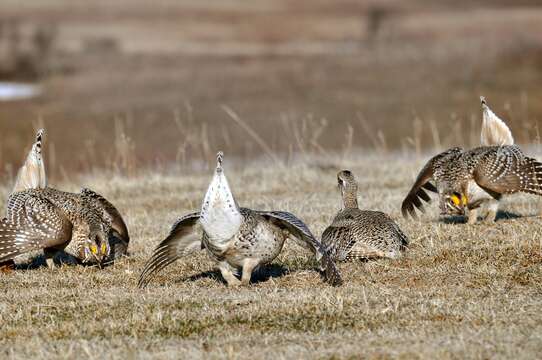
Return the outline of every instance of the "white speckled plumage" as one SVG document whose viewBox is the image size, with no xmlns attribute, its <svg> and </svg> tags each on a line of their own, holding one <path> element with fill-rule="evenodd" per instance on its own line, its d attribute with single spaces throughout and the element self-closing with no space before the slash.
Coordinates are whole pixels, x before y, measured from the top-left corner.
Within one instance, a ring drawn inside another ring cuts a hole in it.
<svg viewBox="0 0 542 360">
<path fill-rule="evenodd" d="M 219 153 L 217 157 L 217 166 L 212 180 L 205 195 L 200 214 L 200 222 L 205 232 L 214 246 L 221 250 L 225 250 L 229 247 L 234 236 L 238 232 L 243 221 L 243 217 L 230 189 L 229 184 L 222 168 L 223 153 Z"/>
<path fill-rule="evenodd" d="M 223 153 L 217 154 L 217 167 L 204 199 L 201 211 L 184 216 L 175 223 L 168 236 L 157 247 L 140 275 L 139 286 L 143 287 L 147 285 L 153 275 L 181 257 L 186 256 L 200 249 L 205 249 L 212 259 L 216 261 L 223 277 L 229 286 L 248 285 L 253 271 L 262 265 L 270 262 L 278 256 L 286 239 L 292 236 L 304 241 L 323 262 L 326 279 L 335 286 L 342 282 L 335 265 L 304 223 L 292 214 L 280 211 L 259 211 L 238 207 L 222 168 Z M 241 272 L 241 281 L 236 275 Z"/>
</svg>

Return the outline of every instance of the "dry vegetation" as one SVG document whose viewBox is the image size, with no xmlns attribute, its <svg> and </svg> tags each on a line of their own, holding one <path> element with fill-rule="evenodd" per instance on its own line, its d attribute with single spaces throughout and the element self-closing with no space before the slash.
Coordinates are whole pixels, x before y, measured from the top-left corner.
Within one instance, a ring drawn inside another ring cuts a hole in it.
<svg viewBox="0 0 542 360">
<path fill-rule="evenodd" d="M 503 207 L 500 220 L 494 225 L 481 224 L 470 226 L 439 221 L 435 206 L 420 222 L 400 219 L 399 204 L 422 161 L 406 156 L 373 156 L 363 152 L 343 158 L 331 157 L 324 161 L 310 157 L 284 168 L 270 166 L 265 162 L 240 165 L 229 158 L 226 172 L 240 204 L 256 208 L 289 210 L 299 215 L 319 234 L 334 215 L 339 203 L 335 175 L 339 168 L 350 168 L 359 176 L 362 207 L 390 212 L 411 239 L 411 247 L 402 260 L 341 264 L 345 285 L 337 289 L 324 285 L 305 251 L 291 242 L 274 263 L 260 271 L 249 288 L 227 289 L 205 253 L 174 263 L 143 291 L 136 288 L 137 275 L 153 249 L 179 215 L 199 207 L 210 176 L 209 172 L 138 176 L 134 178 L 94 176 L 78 179 L 59 187 L 77 190 L 73 183 L 84 183 L 103 193 L 116 203 L 125 216 L 132 235 L 131 257 L 103 270 L 85 267 L 42 268 L 4 273 L 0 285 L 0 344 L 2 358 L 70 358 L 82 356 L 86 358 L 329 358 L 357 357 L 448 358 L 534 358 L 542 351 L 540 302 L 542 249 L 538 198 L 526 196 L 511 196 Z"/>
<path fill-rule="evenodd" d="M 89 157 L 93 167 L 115 169 L 115 157 L 111 156 L 119 121 L 133 143 L 136 166 L 162 166 L 176 160 L 186 167 L 194 161 L 205 162 L 215 150 L 201 144 L 211 143 L 238 157 L 251 158 L 258 146 L 246 140 L 246 132 L 232 121 L 221 105 L 227 105 L 262 136 L 273 152 L 284 154 L 300 151 L 297 138 L 304 128 L 324 127 L 318 143 L 326 150 L 340 150 L 350 133 L 353 146 L 370 148 L 376 140 L 390 149 L 433 146 L 433 129 L 447 135 L 440 139 L 442 146 L 465 142 L 479 118 L 478 95 L 485 95 L 492 107 L 508 121 L 518 141 L 532 141 L 542 114 L 541 72 L 542 56 L 542 10 L 535 1 L 407 1 L 297 0 L 226 1 L 162 0 L 151 5 L 145 0 L 75 2 L 64 0 L 46 0 L 21 6 L 17 0 L 0 2 L 0 24 L 18 24 L 31 44 L 37 29 L 51 34 L 53 43 L 47 47 L 49 68 L 40 79 L 45 93 L 40 99 L 7 103 L 0 105 L 0 132 L 10 134 L 0 142 L 0 160 L 2 167 L 19 162 L 33 125 L 40 120 L 49 130 L 52 175 L 62 180 L 63 172 L 88 171 Z M 419 145 L 412 142 L 415 131 L 423 133 Z M 37 45 L 32 53 L 40 53 Z"/>
<path fill-rule="evenodd" d="M 53 186 L 74 191 L 84 184 L 106 195 L 123 212 L 132 236 L 131 257 L 103 270 L 87 267 L 41 268 L 0 273 L 0 358 L 347 358 L 535 358 L 542 352 L 540 200 L 529 196 L 512 196 L 504 203 L 498 223 L 470 225 L 439 220 L 435 206 L 419 222 L 400 219 L 400 203 L 430 149 L 477 144 L 481 114 L 477 96 L 485 95 L 493 109 L 509 123 L 516 140 L 540 144 L 539 125 L 542 114 L 542 41 L 542 10 L 535 1 L 454 1 L 397 1 L 338 1 L 302 0 L 222 1 L 166 0 L 151 4 L 144 0 L 75 2 L 60 0 L 21 3 L 9 0 L 0 2 L 0 23 L 21 26 L 23 37 L 51 29 L 45 69 L 32 51 L 17 52 L 37 70 L 33 78 L 45 87 L 45 95 L 38 99 L 0 104 L 0 194 L 7 196 L 15 171 L 33 137 L 31 127 L 46 126 L 46 162 Z M 340 264 L 346 283 L 341 289 L 325 286 L 305 251 L 290 243 L 275 262 L 255 275 L 251 288 L 227 289 L 205 253 L 169 266 L 144 292 L 134 286 L 145 261 L 177 217 L 199 207 L 210 177 L 209 167 L 217 150 L 226 150 L 228 178 L 241 205 L 257 208 L 288 210 L 300 216 L 319 235 L 337 211 L 336 171 L 348 167 L 359 177 L 361 207 L 389 212 L 413 241 L 403 260 Z M 5 60 L 0 39 L 0 70 L 7 79 L 25 79 L 9 57 Z M 525 151 L 541 158 L 536 148 Z"/>
</svg>

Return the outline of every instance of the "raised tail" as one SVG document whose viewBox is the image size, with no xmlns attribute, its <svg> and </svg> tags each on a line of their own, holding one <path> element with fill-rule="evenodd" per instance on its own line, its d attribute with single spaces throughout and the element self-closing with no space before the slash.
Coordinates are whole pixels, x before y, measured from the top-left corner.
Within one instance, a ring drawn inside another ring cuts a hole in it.
<svg viewBox="0 0 542 360">
<path fill-rule="evenodd" d="M 6 261 L 13 259 L 17 256 L 23 254 L 32 250 L 41 249 L 42 247 L 38 237 L 31 231 L 27 229 L 19 227 L 10 223 L 5 219 L 0 220 L 0 263 Z"/>
<path fill-rule="evenodd" d="M 47 186 L 47 181 L 42 153 L 42 145 L 44 130 L 40 129 L 36 135 L 36 140 L 31 149 L 23 165 L 20 169 L 12 192 L 16 192 L 29 189 L 44 188 Z"/>
<path fill-rule="evenodd" d="M 40 154 L 41 154 L 43 137 L 45 130 L 43 129 L 39 129 L 36 134 L 36 140 L 34 144 L 34 147 L 36 147 L 36 152 Z"/>
<path fill-rule="evenodd" d="M 481 145 L 486 146 L 491 146 L 514 145 L 514 140 L 512 134 L 505 122 L 496 115 L 489 107 L 484 97 L 480 97 L 483 113 L 483 120 L 481 132 Z"/>
</svg>

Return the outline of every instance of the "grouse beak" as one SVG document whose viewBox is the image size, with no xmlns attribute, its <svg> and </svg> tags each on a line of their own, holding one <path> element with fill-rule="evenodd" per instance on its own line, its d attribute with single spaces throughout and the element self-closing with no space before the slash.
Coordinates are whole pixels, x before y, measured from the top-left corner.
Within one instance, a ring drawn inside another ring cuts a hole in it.
<svg viewBox="0 0 542 360">
<path fill-rule="evenodd" d="M 446 204 L 448 209 L 441 211 L 440 215 L 442 216 L 457 215 L 463 216 L 465 213 L 464 209 L 450 206 L 450 204 Z"/>
</svg>

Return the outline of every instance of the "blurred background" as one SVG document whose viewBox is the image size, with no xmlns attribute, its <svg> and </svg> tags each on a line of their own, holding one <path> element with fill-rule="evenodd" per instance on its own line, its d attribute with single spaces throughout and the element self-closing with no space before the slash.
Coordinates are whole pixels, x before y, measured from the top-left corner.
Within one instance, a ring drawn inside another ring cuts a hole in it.
<svg viewBox="0 0 542 360">
<path fill-rule="evenodd" d="M 376 152 L 404 152 L 478 143 L 481 118 L 479 96 L 484 94 L 493 110 L 507 121 L 519 143 L 539 142 L 539 125 L 542 115 L 542 6 L 535 0 L 408 0 L 327 0 L 206 0 L 115 0 L 49 0 L 35 1 L 1 0 L 0 7 L 0 176 L 11 181 L 33 140 L 34 130 L 43 126 L 47 129 L 46 159 L 49 172 L 53 178 L 76 172 L 113 170 L 129 174 L 149 168 L 166 170 L 173 165 L 185 170 L 205 166 L 219 148 L 240 159 L 264 156 L 283 162 L 308 153 L 325 156 L 359 148 Z"/>
</svg>

